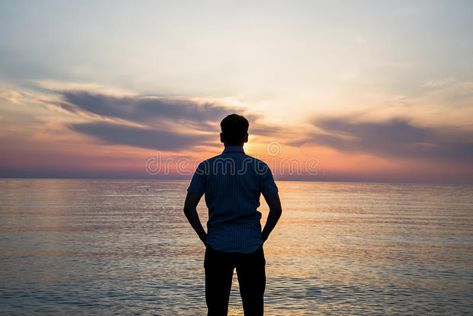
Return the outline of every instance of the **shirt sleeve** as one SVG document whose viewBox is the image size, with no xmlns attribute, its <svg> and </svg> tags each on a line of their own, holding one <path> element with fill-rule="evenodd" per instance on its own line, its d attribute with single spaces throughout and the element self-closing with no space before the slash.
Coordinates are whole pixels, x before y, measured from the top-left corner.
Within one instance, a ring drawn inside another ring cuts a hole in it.
<svg viewBox="0 0 473 316">
<path fill-rule="evenodd" d="M 187 190 L 190 193 L 200 196 L 204 194 L 205 192 L 206 186 L 205 167 L 204 163 L 200 163 L 195 172 L 193 176 L 189 186 Z"/>
<path fill-rule="evenodd" d="M 269 167 L 265 164 L 263 164 L 262 167 L 260 174 L 260 191 L 265 195 L 267 195 L 278 192 L 278 189 L 273 177 L 272 173 Z"/>
</svg>

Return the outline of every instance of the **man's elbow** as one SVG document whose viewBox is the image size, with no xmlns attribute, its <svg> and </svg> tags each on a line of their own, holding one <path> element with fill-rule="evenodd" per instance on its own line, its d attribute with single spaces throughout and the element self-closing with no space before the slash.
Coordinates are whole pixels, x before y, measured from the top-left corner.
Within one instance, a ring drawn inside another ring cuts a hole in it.
<svg viewBox="0 0 473 316">
<path fill-rule="evenodd" d="M 185 206 L 183 210 L 184 213 L 186 217 L 190 217 L 188 216 L 192 214 L 197 211 L 196 210 L 196 209 L 192 207 L 186 206 Z"/>
<path fill-rule="evenodd" d="M 183 212 L 187 217 L 189 213 L 190 215 L 190 209 L 188 207 L 184 207 L 183 210 Z"/>
<path fill-rule="evenodd" d="M 274 214 L 274 216 L 280 217 L 282 214 L 282 208 L 278 206 L 279 207 L 276 207 L 270 208 L 270 213 Z"/>
</svg>

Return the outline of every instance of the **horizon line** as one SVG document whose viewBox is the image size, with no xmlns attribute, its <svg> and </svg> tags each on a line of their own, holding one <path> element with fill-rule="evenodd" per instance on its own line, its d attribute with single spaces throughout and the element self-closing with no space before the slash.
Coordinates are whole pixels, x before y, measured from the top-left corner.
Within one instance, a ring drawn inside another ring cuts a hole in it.
<svg viewBox="0 0 473 316">
<path fill-rule="evenodd" d="M 360 179 L 346 178 L 348 179 L 275 179 L 276 182 L 320 182 L 349 183 L 362 183 L 385 184 L 405 184 L 428 185 L 473 185 L 473 181 L 469 182 L 460 182 L 446 181 L 442 182 L 438 181 L 412 180 L 392 180 Z M 38 176 L 34 177 L 24 176 L 26 177 L 16 176 L 0 176 L 0 181 L 3 180 L 142 180 L 165 181 L 190 181 L 192 177 L 180 178 L 173 177 L 165 178 L 139 177 L 122 177 L 118 176 L 102 177 L 92 177 L 88 176 L 80 177 L 66 177 L 48 176 L 40 177 Z"/>
</svg>

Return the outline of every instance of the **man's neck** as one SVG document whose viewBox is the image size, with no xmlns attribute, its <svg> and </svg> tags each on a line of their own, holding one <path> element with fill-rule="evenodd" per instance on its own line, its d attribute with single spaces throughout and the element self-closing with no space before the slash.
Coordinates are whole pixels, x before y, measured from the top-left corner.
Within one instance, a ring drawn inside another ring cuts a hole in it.
<svg viewBox="0 0 473 316">
<path fill-rule="evenodd" d="M 228 147 L 243 147 L 244 145 L 244 143 L 238 144 L 226 144 L 225 142 L 224 146 L 225 148 Z"/>
<path fill-rule="evenodd" d="M 244 153 L 243 145 L 225 145 L 224 151 L 222 152 L 242 152 Z"/>
</svg>

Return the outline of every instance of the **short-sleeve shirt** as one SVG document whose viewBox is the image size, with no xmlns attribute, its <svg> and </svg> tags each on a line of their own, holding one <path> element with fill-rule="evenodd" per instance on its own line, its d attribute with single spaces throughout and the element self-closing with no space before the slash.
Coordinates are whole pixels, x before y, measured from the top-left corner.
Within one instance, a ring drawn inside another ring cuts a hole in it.
<svg viewBox="0 0 473 316">
<path fill-rule="evenodd" d="M 250 253 L 256 251 L 263 243 L 260 224 L 261 214 L 257 209 L 260 205 L 260 193 L 267 195 L 278 192 L 278 190 L 269 167 L 262 161 L 247 155 L 241 146 L 227 146 L 222 154 L 211 158 L 199 164 L 188 188 L 188 192 L 200 196 L 204 194 L 209 213 L 206 244 L 212 248 L 220 251 L 234 253 Z"/>
</svg>

